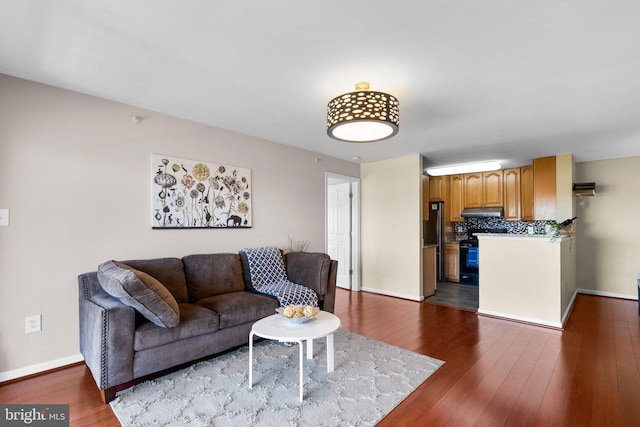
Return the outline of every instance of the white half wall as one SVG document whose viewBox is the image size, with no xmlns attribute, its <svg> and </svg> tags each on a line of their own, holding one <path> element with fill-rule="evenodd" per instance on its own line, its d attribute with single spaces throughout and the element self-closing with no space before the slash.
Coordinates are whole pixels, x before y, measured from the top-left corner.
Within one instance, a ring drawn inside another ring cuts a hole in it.
<svg viewBox="0 0 640 427">
<path fill-rule="evenodd" d="M 362 244 L 361 248 L 362 260 L 362 290 L 415 300 L 422 300 L 422 176 L 422 155 L 416 154 L 400 158 L 361 164 L 361 188 Z"/>
</svg>

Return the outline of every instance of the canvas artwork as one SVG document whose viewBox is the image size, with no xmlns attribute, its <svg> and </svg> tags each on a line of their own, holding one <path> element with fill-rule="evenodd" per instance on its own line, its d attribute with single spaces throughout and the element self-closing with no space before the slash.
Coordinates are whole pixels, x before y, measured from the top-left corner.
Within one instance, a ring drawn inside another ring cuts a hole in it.
<svg viewBox="0 0 640 427">
<path fill-rule="evenodd" d="M 218 228 L 250 228 L 252 224 L 251 217 L 251 169 L 153 154 L 152 159 L 152 198 L 153 202 L 152 219 L 153 229 Z"/>
</svg>

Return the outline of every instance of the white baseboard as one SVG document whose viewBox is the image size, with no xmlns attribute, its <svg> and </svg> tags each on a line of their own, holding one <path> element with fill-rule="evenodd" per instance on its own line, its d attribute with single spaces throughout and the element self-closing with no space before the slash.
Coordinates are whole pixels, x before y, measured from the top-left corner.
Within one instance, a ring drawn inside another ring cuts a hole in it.
<svg viewBox="0 0 640 427">
<path fill-rule="evenodd" d="M 533 324 L 545 326 L 560 329 L 564 326 L 559 322 L 552 322 L 535 318 L 532 318 L 510 314 L 498 312 L 482 309 L 478 309 L 478 314 L 486 315 L 487 316 L 518 321 Z"/>
<path fill-rule="evenodd" d="M 372 288 L 362 287 L 361 290 L 362 291 L 379 294 L 389 296 L 405 299 L 421 302 L 424 298 L 417 297 L 410 295 L 398 293 Z"/>
<path fill-rule="evenodd" d="M 575 301 L 577 297 L 578 292 L 576 289 L 573 294 L 571 300 L 566 308 L 561 321 L 563 326 L 563 328 L 566 323 L 572 310 L 575 303 Z"/>
<path fill-rule="evenodd" d="M 0 383 L 3 382 L 31 375 L 79 362 L 85 360 L 81 354 L 74 355 L 24 367 L 4 372 L 0 372 Z"/>
<path fill-rule="evenodd" d="M 638 299 L 637 295 L 620 294 L 616 293 L 599 291 L 584 289 L 577 289 L 578 293 L 591 295 L 608 297 L 624 299 L 635 300 L 637 301 Z"/>
</svg>

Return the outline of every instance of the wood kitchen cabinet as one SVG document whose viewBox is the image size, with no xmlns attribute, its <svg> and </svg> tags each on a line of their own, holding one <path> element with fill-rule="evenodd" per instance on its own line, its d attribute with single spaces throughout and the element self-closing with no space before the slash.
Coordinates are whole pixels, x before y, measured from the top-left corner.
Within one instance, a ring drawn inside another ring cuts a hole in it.
<svg viewBox="0 0 640 427">
<path fill-rule="evenodd" d="M 461 217 L 461 213 L 464 207 L 464 184 L 463 175 L 459 174 L 460 175 L 450 175 L 449 178 L 449 218 L 451 222 L 461 222 L 465 220 Z"/>
<path fill-rule="evenodd" d="M 534 200 L 534 220 L 556 220 L 557 214 L 556 187 L 556 156 L 540 158 L 533 160 Z"/>
<path fill-rule="evenodd" d="M 445 243 L 444 248 L 445 280 L 452 282 L 459 282 L 459 247 L 458 243 Z"/>
<path fill-rule="evenodd" d="M 520 168 L 521 198 L 521 221 L 534 221 L 534 172 L 533 165 L 528 165 Z"/>
<path fill-rule="evenodd" d="M 512 168 L 503 170 L 503 178 L 504 186 L 503 184 L 504 198 L 504 219 L 508 221 L 521 221 L 521 168 Z"/>
<path fill-rule="evenodd" d="M 469 173 L 463 175 L 464 185 L 464 201 L 463 208 L 477 208 L 483 206 L 483 173 Z"/>
<path fill-rule="evenodd" d="M 434 295 L 435 293 L 437 278 L 436 253 L 436 245 L 431 245 L 427 247 L 423 247 L 423 297 L 428 297 Z"/>
<path fill-rule="evenodd" d="M 503 170 L 498 170 L 489 172 L 464 174 L 464 203 L 463 207 L 468 208 L 493 207 L 499 207 L 503 206 Z"/>
<path fill-rule="evenodd" d="M 483 177 L 484 182 L 483 187 L 483 199 L 484 207 L 498 207 L 503 206 L 503 170 L 496 170 L 498 171 L 484 172 Z"/>
<path fill-rule="evenodd" d="M 436 202 L 445 201 L 447 190 L 446 192 L 448 181 L 448 176 L 429 176 L 429 201 Z"/>
</svg>

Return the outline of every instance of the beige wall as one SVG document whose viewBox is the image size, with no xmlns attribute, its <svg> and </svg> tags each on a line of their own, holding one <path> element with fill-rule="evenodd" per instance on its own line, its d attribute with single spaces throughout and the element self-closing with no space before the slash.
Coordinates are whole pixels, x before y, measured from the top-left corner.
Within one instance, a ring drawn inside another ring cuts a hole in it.
<svg viewBox="0 0 640 427">
<path fill-rule="evenodd" d="M 326 156 L 104 100 L 0 75 L 0 208 L 10 208 L 10 227 L 0 227 L 0 377 L 29 371 L 29 367 L 46 368 L 78 357 L 77 274 L 95 270 L 99 263 L 109 259 L 130 259 L 218 252 L 236 252 L 243 247 L 270 245 L 287 248 L 288 237 L 309 241 L 311 251 L 325 251 L 324 175 L 326 171 L 349 176 L 359 177 L 359 165 Z M 253 228 L 240 230 L 151 230 L 151 157 L 153 153 L 251 168 L 253 185 Z M 24 316 L 42 314 L 42 333 L 24 334 Z M 141 124 L 133 124 L 131 118 L 133 114 L 145 117 Z"/>
<path fill-rule="evenodd" d="M 577 258 L 577 247 L 576 238 L 564 240 L 561 245 L 561 307 L 562 323 L 564 324 L 568 318 L 577 290 L 576 272 Z"/>
<path fill-rule="evenodd" d="M 417 300 L 422 298 L 422 275 L 421 271 L 422 235 L 421 189 L 422 181 L 422 156 L 416 154 L 410 156 L 365 164 L 361 165 L 361 221 L 362 286 L 363 290 Z"/>
<path fill-rule="evenodd" d="M 631 297 L 637 297 L 636 274 L 640 272 L 640 251 L 638 247 L 638 229 L 640 222 L 640 156 L 617 159 L 576 163 L 576 182 L 596 182 L 596 196 L 583 198 L 583 206 L 578 205 L 576 209 L 578 237 L 577 284 L 580 289 L 605 295 Z"/>
</svg>

